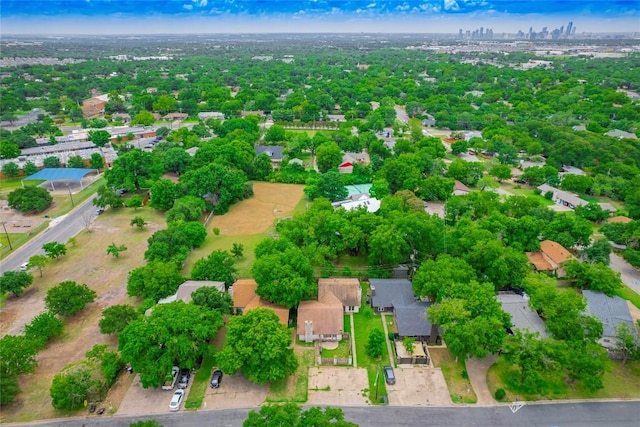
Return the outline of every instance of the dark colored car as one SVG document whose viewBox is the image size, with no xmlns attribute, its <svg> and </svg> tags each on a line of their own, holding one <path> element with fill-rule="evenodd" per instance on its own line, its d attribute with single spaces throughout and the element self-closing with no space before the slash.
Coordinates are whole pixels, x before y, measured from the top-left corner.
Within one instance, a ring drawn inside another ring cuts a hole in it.
<svg viewBox="0 0 640 427">
<path fill-rule="evenodd" d="M 386 383 L 390 385 L 394 385 L 396 381 L 395 375 L 392 367 L 390 366 L 384 366 L 383 371 L 385 378 Z"/>
<path fill-rule="evenodd" d="M 179 388 L 183 389 L 187 387 L 189 382 L 190 375 L 190 371 L 187 369 L 182 369 L 180 372 L 178 386 Z"/>
<path fill-rule="evenodd" d="M 212 373 L 212 375 L 210 383 L 211 388 L 218 388 L 220 385 L 223 375 L 222 371 L 218 369 L 214 369 Z"/>
</svg>

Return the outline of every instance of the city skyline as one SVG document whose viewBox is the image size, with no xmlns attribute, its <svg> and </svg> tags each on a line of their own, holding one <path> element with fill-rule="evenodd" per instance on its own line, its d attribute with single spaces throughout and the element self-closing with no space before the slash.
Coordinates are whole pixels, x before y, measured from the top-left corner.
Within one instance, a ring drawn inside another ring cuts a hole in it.
<svg viewBox="0 0 640 427">
<path fill-rule="evenodd" d="M 580 32 L 640 32 L 640 0 L 600 1 L 478 0 L 301 0 L 169 0 L 165 1 L 145 0 L 130 1 L 112 0 L 0 0 L 2 11 L 0 21 L 2 34 L 124 34 L 203 33 L 365 32 L 384 33 L 457 33 L 460 29 L 491 28 L 495 34 L 506 33 L 528 32 L 531 26 L 539 32 L 543 27 L 559 28 L 572 21 Z"/>
</svg>

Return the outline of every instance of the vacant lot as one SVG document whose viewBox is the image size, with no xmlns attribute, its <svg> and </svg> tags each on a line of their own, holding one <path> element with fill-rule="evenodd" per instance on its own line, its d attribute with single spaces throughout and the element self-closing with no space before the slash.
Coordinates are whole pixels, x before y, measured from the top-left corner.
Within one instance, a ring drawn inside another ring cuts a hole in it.
<svg viewBox="0 0 640 427">
<path fill-rule="evenodd" d="M 309 369 L 309 398 L 307 403 L 309 405 L 355 406 L 363 406 L 371 404 L 367 395 L 368 389 L 368 383 L 367 370 L 360 368 L 334 367 L 332 366 L 318 366 Z"/>
<path fill-rule="evenodd" d="M 183 269 L 183 274 L 188 275 L 195 261 L 208 256 L 213 250 L 230 250 L 234 242 L 244 245 L 244 256 L 237 260 L 238 275 L 243 278 L 250 277 L 250 268 L 255 260 L 253 253 L 255 246 L 272 232 L 278 219 L 287 218 L 304 208 L 303 195 L 304 186 L 300 185 L 257 182 L 253 186 L 255 195 L 251 198 L 231 207 L 230 211 L 223 215 L 214 217 L 207 229 L 209 233 L 203 245 L 191 253 Z M 219 235 L 214 235 L 212 231 L 216 227 L 219 231 Z"/>
<path fill-rule="evenodd" d="M 463 361 L 456 361 L 455 358 L 446 347 L 429 347 L 429 353 L 432 359 L 433 367 L 440 368 L 444 377 L 453 403 L 476 403 L 477 399 L 476 395 L 466 374 L 465 365 Z"/>
<path fill-rule="evenodd" d="M 45 267 L 42 278 L 34 271 L 34 283 L 21 298 L 9 298 L 1 311 L 0 322 L 0 334 L 20 334 L 25 325 L 36 315 L 44 310 L 44 297 L 48 289 L 62 281 L 69 280 L 84 283 L 97 292 L 96 301 L 90 304 L 80 314 L 65 320 L 64 336 L 50 343 L 48 348 L 38 353 L 38 366 L 33 374 L 20 376 L 21 393 L 15 404 L 0 411 L 1 422 L 22 421 L 65 416 L 70 413 L 54 410 L 50 402 L 49 389 L 52 379 L 66 364 L 79 360 L 95 344 L 116 344 L 114 337 L 101 335 L 97 324 L 103 310 L 112 305 L 130 302 L 130 298 L 126 295 L 126 282 L 129 271 L 144 264 L 143 255 L 147 245 L 146 239 L 155 231 L 165 227 L 164 218 L 150 209 L 128 210 L 108 210 L 96 219 L 91 234 L 85 231 L 78 234 L 76 246 L 68 246 L 67 255 L 58 260 L 53 261 Z M 106 254 L 106 247 L 113 242 L 126 245 L 128 249 L 121 254 L 119 260 Z M 132 216 L 143 216 L 150 223 L 145 231 L 134 230 L 129 224 Z M 117 396 L 110 403 L 116 408 L 120 403 Z"/>
</svg>

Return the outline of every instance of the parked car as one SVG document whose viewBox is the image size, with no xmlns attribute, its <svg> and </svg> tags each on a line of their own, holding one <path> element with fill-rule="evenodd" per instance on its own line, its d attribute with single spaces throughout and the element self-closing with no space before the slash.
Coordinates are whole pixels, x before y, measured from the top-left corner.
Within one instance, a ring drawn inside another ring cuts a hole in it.
<svg viewBox="0 0 640 427">
<path fill-rule="evenodd" d="M 100 214 L 104 213 L 105 209 L 103 208 L 100 208 L 96 209 L 96 215 L 102 215 Z"/>
<path fill-rule="evenodd" d="M 115 191 L 117 195 L 121 196 L 126 193 L 128 192 L 128 190 L 124 188 L 120 188 Z"/>
<path fill-rule="evenodd" d="M 178 377 L 179 369 L 177 366 L 173 366 L 171 373 L 168 374 L 162 387 L 163 390 L 167 390 L 167 391 L 171 390 L 175 387 Z"/>
<path fill-rule="evenodd" d="M 24 272 L 28 270 L 28 267 L 29 263 L 27 262 L 25 262 L 21 264 L 19 268 L 19 271 Z"/>
<path fill-rule="evenodd" d="M 390 366 L 383 366 L 383 371 L 386 383 L 390 385 L 395 385 L 396 381 L 395 375 L 392 367 Z"/>
<path fill-rule="evenodd" d="M 190 370 L 186 369 L 181 369 L 179 377 L 178 386 L 181 389 L 187 388 L 189 380 L 190 376 Z"/>
<path fill-rule="evenodd" d="M 217 368 L 214 368 L 213 370 L 211 379 L 210 384 L 211 388 L 218 388 L 220 385 L 223 374 L 221 370 Z"/>
<path fill-rule="evenodd" d="M 180 389 L 179 389 L 174 392 L 174 393 L 170 402 L 169 406 L 169 410 L 173 412 L 178 411 L 179 409 L 184 396 L 184 390 Z"/>
</svg>

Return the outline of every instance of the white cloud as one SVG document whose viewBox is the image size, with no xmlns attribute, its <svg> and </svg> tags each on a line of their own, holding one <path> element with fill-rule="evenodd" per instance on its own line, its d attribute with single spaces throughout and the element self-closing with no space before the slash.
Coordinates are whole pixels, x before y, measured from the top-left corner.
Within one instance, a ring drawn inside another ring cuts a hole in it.
<svg viewBox="0 0 640 427">
<path fill-rule="evenodd" d="M 203 7 L 207 6 L 208 2 L 208 0 L 200 0 L 199 2 L 199 6 L 202 7 Z"/>
<path fill-rule="evenodd" d="M 444 0 L 444 8 L 445 10 L 454 11 L 458 11 L 461 9 L 460 8 L 456 0 Z"/>
<path fill-rule="evenodd" d="M 366 8 L 372 8 L 376 7 L 376 3 L 374 2 L 375 3 L 371 3 L 366 6 Z"/>
<path fill-rule="evenodd" d="M 189 4 L 185 4 L 184 3 L 183 8 L 187 10 L 191 10 L 193 9 L 193 5 Z"/>
<path fill-rule="evenodd" d="M 401 5 L 396 6 L 396 10 L 402 11 L 406 11 L 410 9 L 410 6 L 406 3 L 404 3 Z"/>
</svg>

